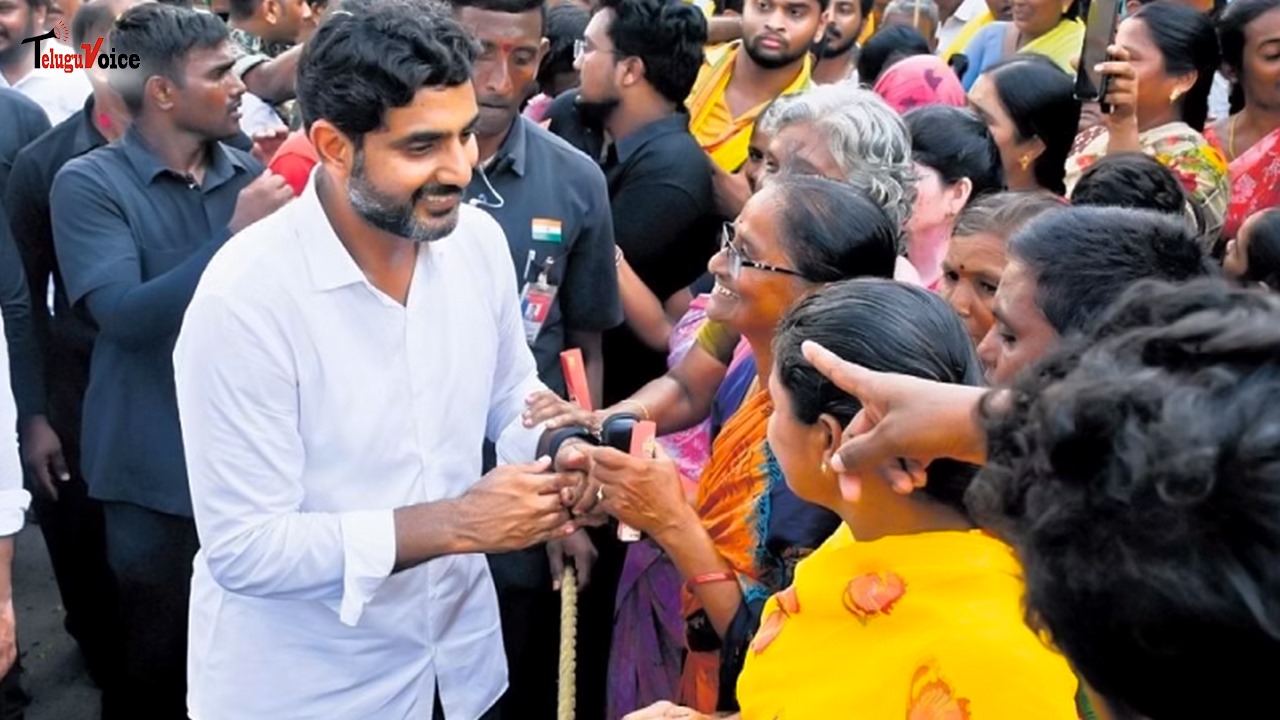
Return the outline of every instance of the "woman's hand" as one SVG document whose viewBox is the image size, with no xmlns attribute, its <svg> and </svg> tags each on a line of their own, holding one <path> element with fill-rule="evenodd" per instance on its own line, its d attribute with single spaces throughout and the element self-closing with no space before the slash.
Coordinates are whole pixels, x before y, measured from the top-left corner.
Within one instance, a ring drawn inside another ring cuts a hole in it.
<svg viewBox="0 0 1280 720">
<path fill-rule="evenodd" d="M 1111 60 L 1096 65 L 1096 71 L 1109 77 L 1108 91 L 1102 101 L 1110 106 L 1110 112 L 1104 116 L 1110 135 L 1108 154 L 1123 152 L 1141 152 L 1139 137 L 1137 112 L 1139 93 L 1139 80 L 1128 50 L 1121 46 L 1113 45 L 1107 49 Z"/>
<path fill-rule="evenodd" d="M 657 457 L 650 459 L 635 457 L 608 447 L 584 448 L 591 455 L 592 479 L 601 485 L 598 508 L 628 525 L 661 541 L 662 536 L 677 528 L 692 515 L 692 509 L 687 502 L 676 465 L 661 449 L 657 448 Z"/>
<path fill-rule="evenodd" d="M 545 421 L 547 429 L 552 430 L 572 426 L 586 427 L 594 432 L 598 432 L 602 419 L 599 413 L 584 410 L 576 404 L 562 398 L 547 389 L 531 394 L 526 400 L 526 409 L 522 415 L 523 424 L 527 427 L 533 427 Z"/>
<path fill-rule="evenodd" d="M 626 715 L 622 720 L 661 720 L 671 718 L 678 718 L 686 720 L 712 720 L 711 716 L 708 716 L 690 708 L 678 706 L 666 701 L 662 701 L 645 708 Z"/>
</svg>

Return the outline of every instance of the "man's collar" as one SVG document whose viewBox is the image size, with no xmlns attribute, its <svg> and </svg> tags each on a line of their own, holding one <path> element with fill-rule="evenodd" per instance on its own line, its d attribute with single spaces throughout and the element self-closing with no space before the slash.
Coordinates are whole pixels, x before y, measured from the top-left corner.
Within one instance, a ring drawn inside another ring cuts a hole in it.
<svg viewBox="0 0 1280 720">
<path fill-rule="evenodd" d="M 179 178 L 181 174 L 171 169 L 145 144 L 135 124 L 127 130 L 121 140 L 121 146 L 128 160 L 138 174 L 149 184 L 161 175 L 166 173 Z M 226 182 L 238 172 L 247 171 L 248 167 L 239 155 L 227 151 L 220 142 L 213 141 L 208 144 L 209 162 L 201 188 L 207 192 Z"/>
<path fill-rule="evenodd" d="M 637 151 L 647 143 L 655 138 L 674 132 L 688 132 L 689 116 L 682 110 L 663 118 L 654 121 L 618 140 L 614 144 L 615 152 L 620 163 L 625 162 Z"/>
<path fill-rule="evenodd" d="M 367 282 L 365 275 L 338 236 L 319 198 L 319 180 L 325 169 L 321 166 L 316 168 L 302 194 L 281 212 L 292 213 L 297 222 L 294 226 L 299 238 L 304 241 L 300 243 L 311 278 L 313 288 L 319 292 L 326 292 L 356 284 Z"/>
<path fill-rule="evenodd" d="M 518 176 L 523 177 L 525 172 L 527 151 L 528 120 L 521 115 L 517 115 L 510 127 L 506 136 L 494 156 L 493 165 L 493 175 L 502 172 L 508 168 Z"/>
</svg>

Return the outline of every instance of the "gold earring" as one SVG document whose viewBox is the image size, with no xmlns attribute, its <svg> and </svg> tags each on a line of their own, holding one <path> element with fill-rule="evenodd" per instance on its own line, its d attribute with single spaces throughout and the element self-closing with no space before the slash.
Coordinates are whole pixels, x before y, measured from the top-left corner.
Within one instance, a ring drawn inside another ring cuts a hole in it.
<svg viewBox="0 0 1280 720">
<path fill-rule="evenodd" d="M 1020 160 L 1020 164 L 1023 171 L 1027 170 L 1031 162 L 1029 155 L 1023 155 Z"/>
<path fill-rule="evenodd" d="M 1181 90 L 1175 88 L 1171 93 L 1169 98 L 1171 103 L 1176 102 L 1182 94 Z"/>
<path fill-rule="evenodd" d="M 823 476 L 829 474 L 829 466 L 826 460 L 823 460 L 820 465 L 820 472 Z"/>
</svg>

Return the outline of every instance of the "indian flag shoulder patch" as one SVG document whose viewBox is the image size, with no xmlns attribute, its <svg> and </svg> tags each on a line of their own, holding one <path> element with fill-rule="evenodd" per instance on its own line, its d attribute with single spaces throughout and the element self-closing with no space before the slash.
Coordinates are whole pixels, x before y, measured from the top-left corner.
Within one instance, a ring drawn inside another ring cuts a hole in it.
<svg viewBox="0 0 1280 720">
<path fill-rule="evenodd" d="M 534 241 L 553 242 L 558 243 L 562 241 L 562 224 L 560 220 L 543 218 L 534 218 L 532 221 L 532 238 Z"/>
</svg>

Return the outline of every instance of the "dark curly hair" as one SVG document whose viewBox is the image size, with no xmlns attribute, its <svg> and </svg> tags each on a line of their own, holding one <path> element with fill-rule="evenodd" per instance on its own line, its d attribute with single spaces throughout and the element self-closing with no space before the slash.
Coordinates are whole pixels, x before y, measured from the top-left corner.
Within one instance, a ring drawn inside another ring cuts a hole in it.
<svg viewBox="0 0 1280 720">
<path fill-rule="evenodd" d="M 1014 543 L 1025 569 L 1028 623 L 1047 633 L 1081 676 L 1122 715 L 1153 719 L 1261 717 L 1272 703 L 1273 670 L 1280 665 L 1280 353 L 1280 296 L 1234 288 L 1219 280 L 1205 279 L 1181 285 L 1150 281 L 1135 284 L 1089 335 L 1063 345 L 1032 373 L 1023 375 L 1006 395 L 990 397 L 981 411 L 988 438 L 988 460 L 966 498 L 976 519 Z"/>
<path fill-rule="evenodd" d="M 801 354 L 801 344 L 808 339 L 817 342 L 842 358 L 876 371 L 900 373 L 947 383 L 980 385 L 983 373 L 966 329 L 951 307 L 937 295 L 921 288 L 889 280 L 864 278 L 831 284 L 807 296 L 791 310 L 779 325 L 773 345 L 775 367 L 780 381 L 790 395 L 792 413 L 798 422 L 813 426 L 822 414 L 829 414 L 846 426 L 862 407 L 858 399 L 827 381 Z M 938 460 L 927 467 L 928 482 L 922 492 L 964 512 L 963 497 L 976 472 L 973 466 L 949 460 Z"/>
<path fill-rule="evenodd" d="M 347 0 L 324 20 L 304 48 L 297 71 L 297 96 L 307 130 L 318 118 L 327 120 L 360 146 L 364 135 L 383 126 L 387 110 L 407 106 L 421 89 L 431 87 L 454 87 L 470 82 L 478 47 L 467 31 L 454 20 L 448 6 L 428 0 Z"/>
<path fill-rule="evenodd" d="M 662 0 L 602 0 L 601 6 L 615 12 L 607 32 L 618 57 L 639 57 L 644 64 L 646 81 L 669 102 L 681 106 L 691 91 L 701 67 L 708 30 L 706 18 L 699 9 L 687 3 Z"/>
</svg>

